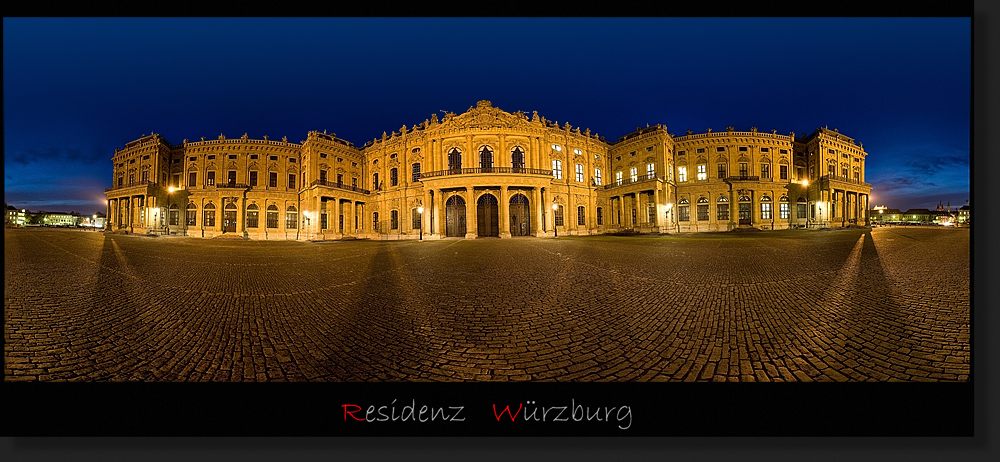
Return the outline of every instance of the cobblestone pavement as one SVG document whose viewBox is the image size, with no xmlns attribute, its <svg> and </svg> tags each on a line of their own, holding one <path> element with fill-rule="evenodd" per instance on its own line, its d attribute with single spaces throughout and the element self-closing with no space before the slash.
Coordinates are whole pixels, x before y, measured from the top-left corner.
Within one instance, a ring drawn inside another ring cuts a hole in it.
<svg viewBox="0 0 1000 462">
<path fill-rule="evenodd" d="M 258 242 L 124 236 L 74 230 L 14 229 L 5 231 L 4 380 L 179 381 L 453 381 L 457 380 L 660 381 L 966 381 L 970 372 L 969 231 L 963 229 L 879 228 L 872 230 L 808 231 L 625 237 L 610 236 L 422 241 Z"/>
</svg>

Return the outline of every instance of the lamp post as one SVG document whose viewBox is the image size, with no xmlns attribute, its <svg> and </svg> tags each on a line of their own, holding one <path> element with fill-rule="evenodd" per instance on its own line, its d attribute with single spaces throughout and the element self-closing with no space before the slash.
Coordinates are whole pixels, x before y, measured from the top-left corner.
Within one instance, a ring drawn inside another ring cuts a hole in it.
<svg viewBox="0 0 1000 462">
<path fill-rule="evenodd" d="M 556 238 L 558 237 L 558 233 L 556 219 L 556 212 L 558 209 L 558 204 L 554 203 L 552 204 L 553 214 L 553 221 L 554 237 Z"/>
<path fill-rule="evenodd" d="M 96 219 L 97 217 L 95 213 L 92 217 L 93 221 L 92 223 L 92 227 L 96 232 Z"/>
<path fill-rule="evenodd" d="M 417 209 L 419 216 L 419 241 L 422 241 L 422 216 L 424 209 L 421 205 Z"/>
<path fill-rule="evenodd" d="M 175 189 L 172 185 L 168 189 L 168 195 L 167 206 L 166 210 L 165 215 L 169 213 L 170 209 L 170 197 Z M 170 216 L 165 216 L 166 220 L 165 219 L 166 225 L 166 235 L 169 237 L 170 234 L 169 227 Z"/>
<path fill-rule="evenodd" d="M 809 182 L 806 178 L 806 180 L 803 180 L 802 184 L 805 188 L 805 192 L 807 201 L 807 213 L 806 228 L 808 229 L 810 221 L 809 214 L 811 211 L 811 209 L 809 201 L 809 190 L 808 188 Z"/>
</svg>

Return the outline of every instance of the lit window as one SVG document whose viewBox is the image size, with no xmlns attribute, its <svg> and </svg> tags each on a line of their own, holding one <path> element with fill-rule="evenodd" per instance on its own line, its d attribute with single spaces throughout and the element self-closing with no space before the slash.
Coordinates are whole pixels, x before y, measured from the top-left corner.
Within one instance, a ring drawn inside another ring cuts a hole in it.
<svg viewBox="0 0 1000 462">
<path fill-rule="evenodd" d="M 630 178 L 632 182 L 636 182 L 637 180 L 637 167 L 631 167 L 630 170 Z"/>
<path fill-rule="evenodd" d="M 579 182 L 583 182 L 584 180 L 584 166 L 581 164 L 576 164 L 576 181 Z"/>
<path fill-rule="evenodd" d="M 561 146 L 556 144 L 553 144 L 552 147 L 553 150 L 557 151 L 561 151 Z"/>
<path fill-rule="evenodd" d="M 286 229 L 295 229 L 297 225 L 297 212 L 295 206 L 288 206 L 286 210 Z"/>
<path fill-rule="evenodd" d="M 655 165 L 654 163 L 650 163 L 648 164 L 647 165 L 647 176 L 651 178 L 655 176 Z"/>
<path fill-rule="evenodd" d="M 772 218 L 772 211 L 770 202 L 761 202 L 761 219 L 766 220 Z M 765 197 L 761 199 L 762 201 L 766 200 L 770 200 Z"/>
<path fill-rule="evenodd" d="M 615 174 L 616 181 L 615 179 L 615 181 L 617 185 L 621 185 L 623 181 L 623 172 L 619 171 Z"/>
<path fill-rule="evenodd" d="M 555 226 L 564 226 L 563 207 L 562 205 L 558 205 L 557 209 L 554 212 L 554 218 Z"/>
<path fill-rule="evenodd" d="M 687 178 L 686 167 L 680 166 L 678 168 L 678 180 L 681 182 L 686 182 Z"/>
<path fill-rule="evenodd" d="M 787 202 L 783 202 L 779 204 L 779 218 L 786 219 L 790 218 L 790 207 Z"/>
<path fill-rule="evenodd" d="M 582 155 L 582 150 L 578 149 L 574 149 L 574 151 L 573 152 L 578 155 Z"/>
<path fill-rule="evenodd" d="M 602 181 L 601 170 L 599 169 L 595 169 L 595 184 L 599 186 L 602 185 Z"/>
<path fill-rule="evenodd" d="M 766 164 L 761 164 L 760 169 L 762 178 L 769 179 L 771 175 L 770 174 L 770 165 Z"/>
<path fill-rule="evenodd" d="M 703 164 L 696 166 L 697 170 L 697 178 L 699 181 L 708 179 L 707 178 L 707 166 Z"/>
<path fill-rule="evenodd" d="M 207 185 L 211 186 L 215 184 L 215 171 L 211 171 L 207 172 Z"/>
<path fill-rule="evenodd" d="M 554 178 L 557 179 L 561 179 L 562 177 L 562 171 L 561 160 L 553 160 L 552 162 L 553 174 Z"/>
</svg>

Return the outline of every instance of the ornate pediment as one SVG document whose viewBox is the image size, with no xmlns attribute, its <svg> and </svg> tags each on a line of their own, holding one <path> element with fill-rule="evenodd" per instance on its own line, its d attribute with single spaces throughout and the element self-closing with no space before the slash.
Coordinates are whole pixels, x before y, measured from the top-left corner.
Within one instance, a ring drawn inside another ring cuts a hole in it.
<svg viewBox="0 0 1000 462">
<path fill-rule="evenodd" d="M 475 107 L 470 107 L 466 113 L 455 116 L 446 116 L 445 123 L 451 124 L 454 128 L 477 128 L 482 130 L 486 130 L 498 128 L 527 128 L 530 123 L 525 115 L 519 111 L 514 114 L 509 113 L 498 108 L 493 107 L 490 101 L 479 101 Z"/>
</svg>

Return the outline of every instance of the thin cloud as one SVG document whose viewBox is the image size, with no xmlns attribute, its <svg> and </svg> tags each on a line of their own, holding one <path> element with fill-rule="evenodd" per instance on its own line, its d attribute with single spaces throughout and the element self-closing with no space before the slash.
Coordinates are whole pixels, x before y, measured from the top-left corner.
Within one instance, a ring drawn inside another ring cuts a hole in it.
<svg viewBox="0 0 1000 462">
<path fill-rule="evenodd" d="M 93 164 L 100 161 L 106 161 L 109 156 L 104 152 L 97 148 L 92 148 L 88 151 L 81 148 L 71 147 L 51 147 L 42 149 L 34 148 L 30 148 L 16 152 L 9 158 L 11 162 L 26 166 L 33 163 L 44 163 L 53 162 L 87 164 Z"/>
</svg>

